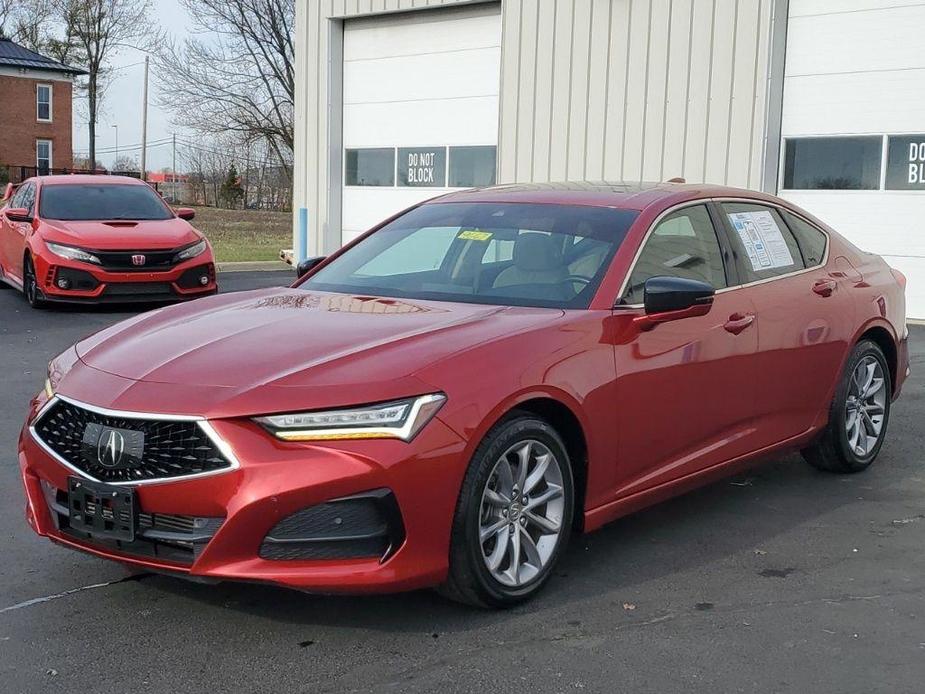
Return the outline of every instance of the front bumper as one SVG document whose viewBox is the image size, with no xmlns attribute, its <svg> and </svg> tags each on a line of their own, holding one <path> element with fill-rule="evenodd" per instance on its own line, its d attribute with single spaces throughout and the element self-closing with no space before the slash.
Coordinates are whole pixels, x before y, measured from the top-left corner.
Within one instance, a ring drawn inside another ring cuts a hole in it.
<svg viewBox="0 0 925 694">
<path fill-rule="evenodd" d="M 394 440 L 346 441 L 321 445 L 280 442 L 248 420 L 211 420 L 211 427 L 232 450 L 239 464 L 238 468 L 203 477 L 144 483 L 135 487 L 140 511 L 150 518 L 191 517 L 202 520 L 208 532 L 192 553 L 177 558 L 169 553 L 156 556 L 139 553 L 136 548 L 80 537 L 60 526 L 60 505 L 56 511 L 54 490 L 67 490 L 69 476 L 76 474 L 40 447 L 27 425 L 20 436 L 19 462 L 26 493 L 26 518 L 35 532 L 63 545 L 145 570 L 167 572 L 197 580 L 236 580 L 266 582 L 304 590 L 330 593 L 392 592 L 436 585 L 445 580 L 452 520 L 465 465 L 463 440 L 435 417 L 411 443 Z M 347 497 L 384 491 L 391 493 L 397 507 L 402 531 L 400 546 L 390 548 L 384 558 L 269 559 L 261 549 L 272 530 L 283 520 L 304 509 Z M 45 401 L 41 395 L 33 403 L 29 422 Z"/>
<path fill-rule="evenodd" d="M 45 300 L 54 302 L 94 304 L 181 301 L 216 294 L 217 286 L 214 262 L 210 251 L 162 271 L 112 271 L 90 264 L 38 253 L 34 257 L 36 277 Z M 63 289 L 58 283 L 65 279 L 69 287 Z M 206 283 L 202 284 L 202 278 L 206 278 Z"/>
</svg>

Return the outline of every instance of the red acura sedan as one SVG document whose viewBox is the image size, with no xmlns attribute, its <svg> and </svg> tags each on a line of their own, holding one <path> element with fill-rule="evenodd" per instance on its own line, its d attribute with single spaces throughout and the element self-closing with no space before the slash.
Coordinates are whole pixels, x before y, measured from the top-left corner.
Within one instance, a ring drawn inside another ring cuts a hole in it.
<svg viewBox="0 0 925 694">
<path fill-rule="evenodd" d="M 147 183 L 128 177 L 88 175 L 34 177 L 14 189 L 9 185 L 0 210 L 0 280 L 21 290 L 32 307 L 41 307 L 50 302 L 84 303 L 176 301 L 214 294 L 217 289 L 212 251 L 208 241 L 189 224 L 195 213 L 189 209 L 172 210 Z"/>
<path fill-rule="evenodd" d="M 876 459 L 886 434 L 891 407 L 908 373 L 903 276 L 877 256 L 860 251 L 824 224 L 785 201 L 759 193 L 708 186 L 663 184 L 647 186 L 596 185 L 499 187 L 448 195 L 407 210 L 309 269 L 294 286 L 221 296 L 141 315 L 86 338 L 51 362 L 46 387 L 32 402 L 18 449 L 30 523 L 36 532 L 63 545 L 131 565 L 206 580 L 262 581 L 320 592 L 392 591 L 439 585 L 451 597 L 478 605 L 505 606 L 531 597 L 546 582 L 572 531 L 591 531 L 623 515 L 733 472 L 759 459 L 798 450 L 820 470 L 843 473 L 862 471 Z"/>
</svg>

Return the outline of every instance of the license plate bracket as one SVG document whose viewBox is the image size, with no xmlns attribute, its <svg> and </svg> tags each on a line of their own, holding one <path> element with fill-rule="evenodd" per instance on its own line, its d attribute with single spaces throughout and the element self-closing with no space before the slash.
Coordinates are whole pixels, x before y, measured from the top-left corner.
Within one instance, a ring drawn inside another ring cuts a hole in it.
<svg viewBox="0 0 925 694">
<path fill-rule="evenodd" d="M 69 524 L 75 530 L 86 533 L 97 539 L 116 540 L 127 542 L 134 542 L 137 525 L 137 506 L 135 489 L 90 481 L 76 477 L 68 477 L 68 496 Z"/>
</svg>

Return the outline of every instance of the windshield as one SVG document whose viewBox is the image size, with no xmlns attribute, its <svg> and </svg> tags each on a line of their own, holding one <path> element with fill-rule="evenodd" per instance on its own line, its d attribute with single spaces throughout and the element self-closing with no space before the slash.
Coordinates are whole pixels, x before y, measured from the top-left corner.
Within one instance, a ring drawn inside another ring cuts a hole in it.
<svg viewBox="0 0 925 694">
<path fill-rule="evenodd" d="M 174 217 L 172 212 L 153 189 L 146 185 L 120 184 L 56 184 L 43 186 L 40 201 L 40 216 L 47 219 L 67 221 L 96 220 L 165 220 Z"/>
<path fill-rule="evenodd" d="M 586 308 L 637 212 L 599 207 L 538 204 L 488 203 L 438 203 L 425 205 L 408 212 L 367 237 L 300 285 L 304 289 L 395 297 L 510 305 L 564 308 Z"/>
</svg>

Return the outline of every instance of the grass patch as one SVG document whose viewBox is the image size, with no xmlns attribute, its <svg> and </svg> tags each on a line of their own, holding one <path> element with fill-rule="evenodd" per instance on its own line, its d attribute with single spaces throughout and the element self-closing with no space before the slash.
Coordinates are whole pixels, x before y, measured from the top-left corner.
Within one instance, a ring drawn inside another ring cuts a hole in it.
<svg viewBox="0 0 925 694">
<path fill-rule="evenodd" d="M 279 250 L 292 248 L 292 218 L 290 212 L 243 210 L 230 210 L 207 207 L 195 207 L 196 216 L 192 223 L 213 245 L 217 262 L 256 261 L 279 260 Z"/>
</svg>

